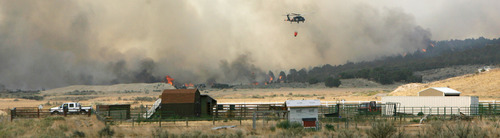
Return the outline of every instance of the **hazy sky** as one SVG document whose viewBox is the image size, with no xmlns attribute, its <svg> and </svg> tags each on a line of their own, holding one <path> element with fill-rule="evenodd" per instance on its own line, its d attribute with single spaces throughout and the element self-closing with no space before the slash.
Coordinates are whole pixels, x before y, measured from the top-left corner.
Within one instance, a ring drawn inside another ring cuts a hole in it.
<svg viewBox="0 0 500 138">
<path fill-rule="evenodd" d="M 482 36 L 489 38 L 496 38 L 500 36 L 498 31 L 500 20 L 500 10 L 497 5 L 500 5 L 500 1 L 484 0 L 476 0 L 472 1 L 468 0 L 428 0 L 408 1 L 383 0 L 379 1 L 363 1 L 375 6 L 383 8 L 386 7 L 394 7 L 403 9 L 406 12 L 414 16 L 416 23 L 422 27 L 430 29 L 433 36 L 432 39 L 435 40 L 463 39 L 468 38 L 476 38 Z"/>
<path fill-rule="evenodd" d="M 263 80 L 266 73 L 270 70 L 277 74 L 282 70 L 287 71 L 291 68 L 304 68 L 326 64 L 342 64 L 348 61 L 372 60 L 379 57 L 402 54 L 424 48 L 429 44 L 429 40 L 460 39 L 483 36 L 487 38 L 499 38 L 500 10 L 500 1 L 467 1 L 463 0 L 417 1 L 390 1 L 386 0 L 368 1 L 268 1 L 264 0 L 160 1 L 153 0 L 135 1 L 109 0 L 100 1 L 78 0 L 31 1 L 25 0 L 0 0 L 0 83 L 11 89 L 20 88 L 29 89 L 52 88 L 77 84 L 101 84 L 143 82 L 154 82 L 166 75 L 170 75 L 178 81 L 200 83 L 212 79 L 225 83 L 247 83 L 257 80 Z M 285 14 L 290 12 L 303 13 L 307 21 L 301 24 L 285 22 Z M 298 37 L 293 36 L 294 31 L 298 31 Z M 252 77 L 253 72 L 257 77 Z"/>
</svg>

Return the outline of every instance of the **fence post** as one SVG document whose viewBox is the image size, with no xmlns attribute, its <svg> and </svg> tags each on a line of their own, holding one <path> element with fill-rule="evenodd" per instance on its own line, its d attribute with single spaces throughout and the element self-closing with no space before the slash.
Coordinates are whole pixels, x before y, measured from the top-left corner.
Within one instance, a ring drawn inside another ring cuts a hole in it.
<svg viewBox="0 0 500 138">
<path fill-rule="evenodd" d="M 253 115 L 253 125 L 252 126 L 254 131 L 256 128 L 256 113 L 254 110 Z"/>
<path fill-rule="evenodd" d="M 89 118 L 91 115 L 92 109 L 89 109 L 88 116 Z"/>
<path fill-rule="evenodd" d="M 161 118 L 162 117 L 158 118 L 159 124 L 160 129 L 161 127 Z"/>
<path fill-rule="evenodd" d="M 444 107 L 444 115 L 443 119 L 446 119 L 446 107 Z"/>
<path fill-rule="evenodd" d="M 243 108 L 244 108 L 244 117 L 246 118 L 247 111 L 246 104 L 245 104 Z"/>
<path fill-rule="evenodd" d="M 12 122 L 16 115 L 16 108 L 13 108 L 11 111 L 11 122 Z"/>
<path fill-rule="evenodd" d="M 216 118 L 220 117 L 218 116 L 219 114 L 218 110 L 219 110 L 218 106 L 217 104 L 216 111 Z"/>
<path fill-rule="evenodd" d="M 212 119 L 213 125 L 215 125 L 215 116 L 213 114 Z"/>
<path fill-rule="evenodd" d="M 40 118 L 40 110 L 41 109 L 37 108 L 37 117 Z"/>
<path fill-rule="evenodd" d="M 186 117 L 186 127 L 188 127 L 188 117 Z"/>
</svg>

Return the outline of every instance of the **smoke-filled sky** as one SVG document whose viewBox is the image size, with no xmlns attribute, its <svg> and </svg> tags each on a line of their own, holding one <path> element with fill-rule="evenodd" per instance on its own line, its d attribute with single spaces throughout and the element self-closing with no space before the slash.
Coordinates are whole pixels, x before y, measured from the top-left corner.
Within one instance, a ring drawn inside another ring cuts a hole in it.
<svg viewBox="0 0 500 138">
<path fill-rule="evenodd" d="M 350 61 L 372 60 L 379 57 L 401 54 L 426 47 L 430 40 L 460 39 L 483 36 L 488 38 L 499 37 L 500 23 L 500 1 L 475 0 L 405 1 L 390 0 L 374 1 L 335 1 L 329 0 L 309 1 L 227 0 L 195 1 L 196 0 L 170 1 L 142 0 L 134 1 L 110 0 L 99 1 L 79 0 L 54 0 L 48 1 L 14 0 L 0 0 L 0 83 L 11 89 L 31 89 L 52 88 L 78 84 L 104 84 L 161 81 L 166 74 L 181 82 L 203 83 L 209 78 L 224 83 L 249 83 L 254 80 L 263 80 L 267 71 L 271 70 L 276 74 L 282 70 L 286 71 L 291 68 L 301 68 L 326 64 L 341 64 Z M 303 13 L 306 21 L 300 24 L 285 22 L 285 14 L 290 12 Z M 294 31 L 298 31 L 298 37 L 293 36 Z"/>
</svg>

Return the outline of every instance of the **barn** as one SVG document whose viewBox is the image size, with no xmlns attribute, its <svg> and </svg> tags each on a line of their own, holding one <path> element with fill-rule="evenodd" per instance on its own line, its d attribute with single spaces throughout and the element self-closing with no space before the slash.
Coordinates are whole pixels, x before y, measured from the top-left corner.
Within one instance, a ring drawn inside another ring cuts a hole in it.
<svg viewBox="0 0 500 138">
<path fill-rule="evenodd" d="M 318 119 L 318 114 L 319 108 L 321 105 L 320 100 L 286 100 L 285 105 L 289 111 L 288 116 L 288 120 L 291 122 L 296 122 L 300 123 L 305 127 L 316 127 L 316 126 Z"/>
<path fill-rule="evenodd" d="M 180 116 L 200 116 L 201 114 L 201 98 L 200 93 L 198 89 L 168 89 L 164 90 L 161 96 L 161 104 L 160 109 L 162 116 L 169 116 L 173 115 Z"/>
<path fill-rule="evenodd" d="M 460 96 L 461 92 L 458 91 L 450 88 L 444 87 L 433 87 L 426 89 L 419 92 L 418 91 L 418 96 Z"/>
</svg>

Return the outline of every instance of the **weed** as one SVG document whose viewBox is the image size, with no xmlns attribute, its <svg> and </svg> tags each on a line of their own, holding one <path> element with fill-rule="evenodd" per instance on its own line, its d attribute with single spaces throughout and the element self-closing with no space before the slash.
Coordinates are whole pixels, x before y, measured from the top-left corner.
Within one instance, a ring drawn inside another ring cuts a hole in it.
<svg viewBox="0 0 500 138">
<path fill-rule="evenodd" d="M 81 131 L 75 130 L 75 132 L 74 130 L 71 136 L 71 137 L 76 138 L 84 138 L 85 137 L 85 133 Z"/>
<path fill-rule="evenodd" d="M 302 130 L 302 125 L 300 123 L 296 122 L 291 122 L 287 120 L 286 121 L 282 121 L 276 124 L 276 127 L 284 129 L 290 129 L 301 128 Z"/>
<path fill-rule="evenodd" d="M 418 112 L 417 116 L 423 116 L 425 114 L 422 112 Z"/>
<path fill-rule="evenodd" d="M 109 125 L 106 125 L 104 128 L 99 131 L 98 132 L 98 133 L 100 137 L 112 137 L 115 133 L 116 132 L 112 129 L 111 129 Z"/>
<path fill-rule="evenodd" d="M 241 130 L 237 130 L 236 133 L 237 137 L 239 138 L 243 138 L 243 132 Z"/>
<path fill-rule="evenodd" d="M 60 116 L 51 116 L 43 119 L 46 120 L 55 121 L 58 120 L 65 120 L 65 118 Z"/>
<path fill-rule="evenodd" d="M 287 129 L 280 132 L 279 135 L 280 135 L 284 137 L 300 137 L 304 136 L 305 132 L 303 128 L 289 128 L 291 129 Z"/>
<path fill-rule="evenodd" d="M 156 138 L 168 138 L 169 136 L 169 135 L 168 131 L 164 130 L 160 128 L 157 128 L 153 130 L 152 133 L 153 137 Z"/>
<path fill-rule="evenodd" d="M 398 129 L 397 133 L 392 137 L 396 138 L 403 138 L 410 137 L 405 133 L 405 129 L 404 128 L 402 129 Z"/>
<path fill-rule="evenodd" d="M 63 131 L 65 132 L 69 130 L 67 125 L 59 125 L 58 128 Z"/>
<path fill-rule="evenodd" d="M 331 124 L 327 124 L 326 123 L 325 128 L 330 131 L 335 131 L 335 126 Z"/>
<path fill-rule="evenodd" d="M 360 137 L 359 132 L 355 132 L 354 130 L 345 129 L 341 129 L 337 135 L 337 137 L 342 138 L 351 138 Z"/>
<path fill-rule="evenodd" d="M 366 130 L 366 135 L 367 133 L 368 137 L 379 138 L 386 138 L 392 136 L 397 130 L 394 126 L 393 124 L 385 122 L 378 122 L 373 124 L 371 129 Z"/>
</svg>

